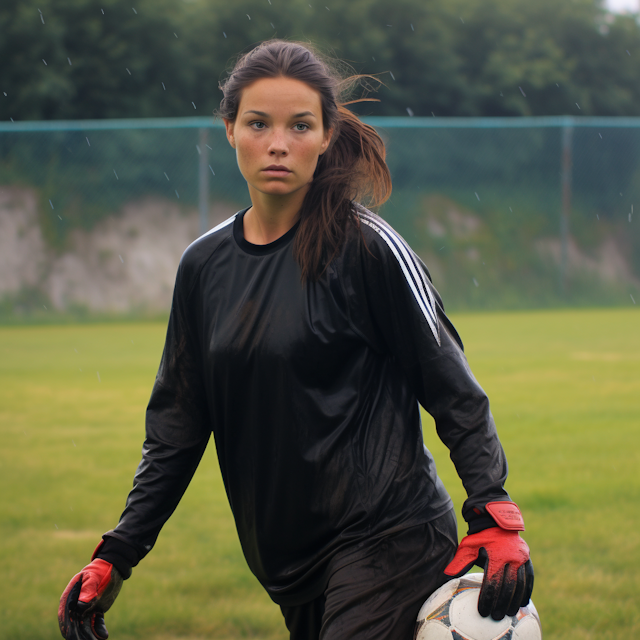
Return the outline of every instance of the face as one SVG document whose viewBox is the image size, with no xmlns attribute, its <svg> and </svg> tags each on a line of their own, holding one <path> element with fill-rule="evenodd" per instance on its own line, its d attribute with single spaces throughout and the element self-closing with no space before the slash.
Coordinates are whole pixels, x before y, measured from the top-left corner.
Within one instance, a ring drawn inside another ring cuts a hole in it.
<svg viewBox="0 0 640 640">
<path fill-rule="evenodd" d="M 295 79 L 279 77 L 259 79 L 243 89 L 235 122 L 225 120 L 228 140 L 236 152 L 239 167 L 251 190 L 275 196 L 304 195 L 308 189 L 321 154 L 325 152 L 331 139 L 332 130 L 324 132 L 320 94 L 308 85 Z"/>
</svg>

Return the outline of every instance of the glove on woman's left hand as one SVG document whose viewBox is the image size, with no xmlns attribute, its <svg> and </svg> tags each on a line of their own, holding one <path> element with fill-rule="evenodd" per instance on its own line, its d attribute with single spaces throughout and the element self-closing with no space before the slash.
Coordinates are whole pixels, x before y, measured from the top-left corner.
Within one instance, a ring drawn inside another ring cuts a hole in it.
<svg viewBox="0 0 640 640">
<path fill-rule="evenodd" d="M 445 574 L 456 578 L 464 574 L 474 565 L 484 568 L 484 576 L 479 596 L 478 609 L 481 616 L 485 617 L 489 615 L 496 620 L 501 620 L 505 615 L 515 615 L 520 607 L 528 603 L 532 593 L 534 577 L 532 564 L 529 555 L 529 547 L 517 532 L 524 529 L 520 511 L 514 503 L 501 502 L 487 504 L 487 510 L 500 526 L 490 528 L 464 537 L 452 561 L 445 570 Z M 503 513 L 498 513 L 494 505 L 499 505 L 499 510 Z"/>
</svg>

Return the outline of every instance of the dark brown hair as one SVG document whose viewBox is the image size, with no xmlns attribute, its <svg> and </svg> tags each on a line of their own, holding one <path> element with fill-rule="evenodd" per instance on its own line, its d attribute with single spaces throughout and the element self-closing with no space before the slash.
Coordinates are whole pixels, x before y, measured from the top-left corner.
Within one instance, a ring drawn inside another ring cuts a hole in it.
<svg viewBox="0 0 640 640">
<path fill-rule="evenodd" d="M 301 220 L 294 244 L 294 255 L 300 266 L 303 281 L 316 280 L 339 251 L 351 226 L 356 222 L 352 201 L 356 199 L 367 206 L 378 206 L 387 200 L 391 192 L 391 178 L 385 159 L 384 143 L 374 128 L 361 122 L 345 105 L 367 99 L 339 102 L 359 81 L 373 77 L 356 75 L 344 78 L 334 67 L 309 45 L 275 39 L 264 42 L 240 57 L 226 80 L 219 85 L 224 95 L 216 115 L 235 121 L 243 89 L 260 78 L 284 77 L 299 80 L 320 92 L 324 130 L 334 129 L 329 147 L 319 159 L 312 182 L 303 202 L 300 213 Z"/>
</svg>

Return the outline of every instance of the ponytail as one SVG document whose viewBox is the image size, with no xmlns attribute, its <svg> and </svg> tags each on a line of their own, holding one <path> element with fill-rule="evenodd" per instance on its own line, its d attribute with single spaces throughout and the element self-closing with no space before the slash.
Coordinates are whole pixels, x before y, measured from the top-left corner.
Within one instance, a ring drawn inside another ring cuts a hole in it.
<svg viewBox="0 0 640 640">
<path fill-rule="evenodd" d="M 302 280 L 317 280 L 342 247 L 350 226 L 356 224 L 352 201 L 356 200 L 370 207 L 379 206 L 389 198 L 392 189 L 390 173 L 385 161 L 385 149 L 383 141 L 373 127 L 361 122 L 358 117 L 341 104 L 337 109 L 338 119 L 330 147 L 320 158 L 313 180 L 303 202 L 300 214 L 301 220 L 294 244 L 294 257 L 300 265 Z"/>
</svg>

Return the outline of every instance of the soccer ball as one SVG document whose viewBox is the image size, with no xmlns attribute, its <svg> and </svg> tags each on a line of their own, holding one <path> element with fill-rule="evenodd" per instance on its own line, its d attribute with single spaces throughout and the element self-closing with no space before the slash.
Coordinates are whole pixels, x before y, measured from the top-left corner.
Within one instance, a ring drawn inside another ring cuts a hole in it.
<svg viewBox="0 0 640 640">
<path fill-rule="evenodd" d="M 540 619 L 532 600 L 514 616 L 506 616 L 500 621 L 495 621 L 491 617 L 483 618 L 478 612 L 478 599 L 483 573 L 474 573 L 449 581 L 432 594 L 424 604 L 419 612 L 414 636 L 414 640 L 542 640 Z"/>
</svg>

